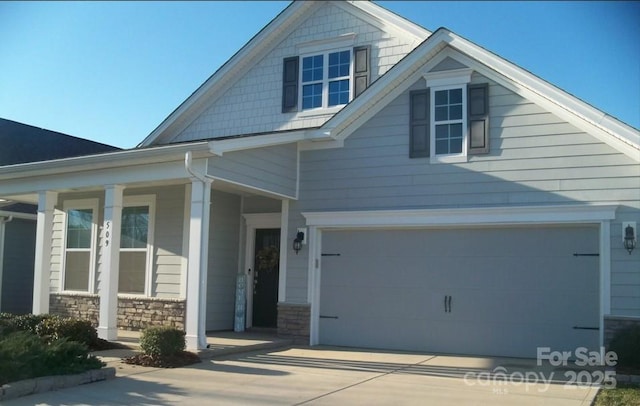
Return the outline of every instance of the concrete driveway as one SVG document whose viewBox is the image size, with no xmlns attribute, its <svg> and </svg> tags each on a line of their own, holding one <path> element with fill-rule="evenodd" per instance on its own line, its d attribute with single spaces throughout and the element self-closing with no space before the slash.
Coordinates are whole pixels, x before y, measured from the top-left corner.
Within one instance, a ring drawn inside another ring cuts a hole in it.
<svg viewBox="0 0 640 406">
<path fill-rule="evenodd" d="M 256 351 L 208 360 L 190 367 L 175 369 L 144 368 L 118 363 L 116 379 L 26 397 L 5 402 L 6 406 L 23 405 L 169 405 L 179 404 L 216 405 L 412 405 L 590 405 L 597 391 L 595 387 L 566 385 L 566 370 L 536 366 L 535 360 L 455 356 L 363 350 L 331 347 L 314 347 Z"/>
</svg>

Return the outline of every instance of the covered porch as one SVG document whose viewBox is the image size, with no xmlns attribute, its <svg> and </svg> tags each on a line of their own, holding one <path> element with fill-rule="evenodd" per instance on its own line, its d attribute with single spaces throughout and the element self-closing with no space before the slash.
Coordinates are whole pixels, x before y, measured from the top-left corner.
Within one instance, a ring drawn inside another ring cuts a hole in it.
<svg viewBox="0 0 640 406">
<path fill-rule="evenodd" d="M 191 351 L 207 347 L 206 331 L 242 330 L 255 324 L 254 303 L 256 288 L 263 278 L 256 277 L 256 252 L 256 248 L 271 248 L 264 274 L 271 273 L 274 313 L 278 302 L 285 302 L 287 242 L 295 237 L 295 230 L 289 230 L 289 201 L 297 198 L 298 143 L 280 138 L 246 149 L 231 146 L 223 140 L 133 150 L 54 161 L 0 167 L 0 198 L 38 205 L 33 309 L 34 313 L 55 313 L 86 318 L 95 323 L 100 338 L 118 340 L 118 328 L 136 331 L 150 325 L 169 325 L 186 330 L 187 346 Z M 264 327 L 277 328 L 276 319 Z M 267 239 L 268 247 L 255 238 Z M 271 230 L 266 238 L 260 230 Z"/>
</svg>

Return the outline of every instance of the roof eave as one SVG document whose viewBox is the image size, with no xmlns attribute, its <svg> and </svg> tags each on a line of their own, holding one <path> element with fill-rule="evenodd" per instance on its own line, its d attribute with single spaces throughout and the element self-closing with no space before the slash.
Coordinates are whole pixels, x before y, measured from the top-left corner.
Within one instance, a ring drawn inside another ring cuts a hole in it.
<svg viewBox="0 0 640 406">
<path fill-rule="evenodd" d="M 46 161 L 34 162 L 11 165 L 0 167 L 0 180 L 69 173 L 85 170 L 106 169 L 145 164 L 182 160 L 186 151 L 191 151 L 196 158 L 210 156 L 208 141 L 169 145 L 149 148 L 124 150 L 106 153 Z"/>
</svg>

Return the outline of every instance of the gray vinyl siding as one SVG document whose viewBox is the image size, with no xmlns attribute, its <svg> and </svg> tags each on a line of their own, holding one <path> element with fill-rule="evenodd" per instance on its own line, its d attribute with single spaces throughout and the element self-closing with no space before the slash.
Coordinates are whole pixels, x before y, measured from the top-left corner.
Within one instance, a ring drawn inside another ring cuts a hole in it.
<svg viewBox="0 0 640 406">
<path fill-rule="evenodd" d="M 623 154 L 503 87 L 475 73 L 471 83 L 490 83 L 490 154 L 470 156 L 468 162 L 456 164 L 430 164 L 428 158 L 409 159 L 409 90 L 424 88 L 424 80 L 419 81 L 346 139 L 344 148 L 301 152 L 299 200 L 291 205 L 291 227 L 302 225 L 301 211 L 363 210 L 571 204 L 604 203 L 620 205 L 615 220 L 611 223 L 612 268 L 612 315 L 640 315 L 640 278 L 637 274 L 640 264 L 639 255 L 629 256 L 622 248 L 621 221 L 640 221 L 640 165 Z M 306 303 L 306 251 L 297 256 L 289 255 L 288 300 Z"/>
<path fill-rule="evenodd" d="M 240 221 L 241 217 L 239 196 L 213 190 L 211 202 L 211 226 L 209 240 L 209 250 L 207 288 L 206 330 L 228 330 L 233 329 L 234 318 L 236 277 L 238 270 Z"/>
<path fill-rule="evenodd" d="M 151 276 L 152 280 L 151 296 L 166 298 L 179 298 L 182 268 L 182 251 L 184 207 L 185 202 L 184 185 L 124 189 L 124 196 L 156 195 L 152 267 Z M 54 216 L 51 269 L 51 291 L 56 292 L 61 290 L 62 283 L 61 278 L 62 256 L 64 252 L 64 201 L 97 198 L 98 204 L 97 222 L 100 228 L 103 223 L 104 209 L 104 193 L 78 193 L 76 194 L 64 194 L 59 197 Z M 98 234 L 96 252 L 96 287 L 94 293 L 99 292 L 101 280 L 100 267 L 102 260 L 102 234 L 99 229 Z"/>
<path fill-rule="evenodd" d="M 125 190 L 125 196 L 148 195 L 155 195 L 156 199 L 155 208 L 154 239 L 153 243 L 154 249 L 152 262 L 153 266 L 151 275 L 152 281 L 152 296 L 166 298 L 179 298 L 182 268 L 183 240 L 183 230 L 185 207 L 185 185 L 176 185 L 151 188 Z"/>
<path fill-rule="evenodd" d="M 35 249 L 36 221 L 14 218 L 13 220 L 5 224 L 5 234 L 2 267 L 3 271 L 0 285 L 2 289 L 0 311 L 17 314 L 31 313 L 32 309 Z"/>
<path fill-rule="evenodd" d="M 350 13 L 346 12 L 331 2 L 327 2 L 293 29 L 290 34 L 259 60 L 240 78 L 221 92 L 206 110 L 197 117 L 181 132 L 167 142 L 182 142 L 203 139 L 211 139 L 233 135 L 257 133 L 315 127 L 320 126 L 330 118 L 332 114 L 325 114 L 309 116 L 300 111 L 282 114 L 283 58 L 300 55 L 299 45 L 321 40 L 336 39 L 351 33 L 356 34 L 352 47 L 371 45 L 371 83 L 389 70 L 421 42 L 410 36 L 406 36 L 396 31 L 384 31 Z"/>
<path fill-rule="evenodd" d="M 292 197 L 296 197 L 297 177 L 297 169 L 298 153 L 296 143 L 227 153 L 220 157 L 214 157 L 209 159 L 208 173 L 215 178 L 242 185 L 253 187 L 281 195 Z"/>
</svg>

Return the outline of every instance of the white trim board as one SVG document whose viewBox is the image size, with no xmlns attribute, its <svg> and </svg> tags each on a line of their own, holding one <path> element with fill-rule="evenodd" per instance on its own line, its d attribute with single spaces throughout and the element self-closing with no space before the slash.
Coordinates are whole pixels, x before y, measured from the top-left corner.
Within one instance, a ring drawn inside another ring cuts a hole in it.
<svg viewBox="0 0 640 406">
<path fill-rule="evenodd" d="M 418 227 L 467 225 L 545 224 L 597 222 L 614 219 L 617 205 L 556 205 L 552 206 L 485 207 L 475 208 L 434 209 L 400 210 L 360 211 L 322 212 L 303 212 L 307 225 L 323 228 L 351 228 Z"/>
</svg>

